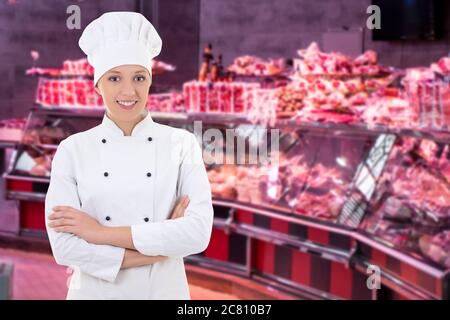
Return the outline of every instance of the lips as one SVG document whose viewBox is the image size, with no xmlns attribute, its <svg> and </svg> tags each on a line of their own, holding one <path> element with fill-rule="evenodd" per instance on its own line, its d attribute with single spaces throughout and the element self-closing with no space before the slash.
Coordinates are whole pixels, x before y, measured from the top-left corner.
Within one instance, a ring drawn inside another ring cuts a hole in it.
<svg viewBox="0 0 450 320">
<path fill-rule="evenodd" d="M 138 100 L 116 100 L 116 102 L 121 108 L 126 109 L 131 109 L 136 105 L 137 101 Z"/>
</svg>

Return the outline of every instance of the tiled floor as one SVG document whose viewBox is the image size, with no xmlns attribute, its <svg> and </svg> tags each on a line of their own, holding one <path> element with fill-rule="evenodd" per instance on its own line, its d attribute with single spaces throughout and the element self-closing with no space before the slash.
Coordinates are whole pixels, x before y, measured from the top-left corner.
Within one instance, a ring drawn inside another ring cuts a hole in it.
<svg viewBox="0 0 450 320">
<path fill-rule="evenodd" d="M 66 271 L 65 267 L 57 265 L 51 255 L 36 253 L 25 252 L 17 250 L 0 248 L 0 261 L 10 261 L 14 263 L 13 290 L 13 299 L 65 299 L 67 289 L 66 282 L 69 275 Z M 190 287 L 191 297 L 194 300 L 202 299 L 209 300 L 233 300 L 238 298 L 234 296 L 191 285 Z"/>
</svg>

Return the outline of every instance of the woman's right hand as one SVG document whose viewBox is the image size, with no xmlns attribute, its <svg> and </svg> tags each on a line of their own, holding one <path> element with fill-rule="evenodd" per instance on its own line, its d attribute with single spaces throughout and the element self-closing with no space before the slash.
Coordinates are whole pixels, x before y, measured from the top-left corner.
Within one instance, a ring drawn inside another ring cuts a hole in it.
<svg viewBox="0 0 450 320">
<path fill-rule="evenodd" d="M 184 213 L 189 204 L 189 200 L 190 201 L 188 196 L 182 196 L 178 201 L 173 210 L 171 215 L 170 219 L 176 219 L 184 216 Z"/>
</svg>

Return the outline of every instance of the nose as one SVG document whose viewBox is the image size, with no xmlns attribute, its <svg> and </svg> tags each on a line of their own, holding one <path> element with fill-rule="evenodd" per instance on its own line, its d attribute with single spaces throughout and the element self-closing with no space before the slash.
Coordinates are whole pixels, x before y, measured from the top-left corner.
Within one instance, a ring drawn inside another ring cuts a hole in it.
<svg viewBox="0 0 450 320">
<path fill-rule="evenodd" d="M 137 96 L 137 92 L 132 82 L 130 81 L 124 81 L 121 89 L 120 96 L 123 98 L 130 98 L 130 99 L 138 97 Z"/>
</svg>

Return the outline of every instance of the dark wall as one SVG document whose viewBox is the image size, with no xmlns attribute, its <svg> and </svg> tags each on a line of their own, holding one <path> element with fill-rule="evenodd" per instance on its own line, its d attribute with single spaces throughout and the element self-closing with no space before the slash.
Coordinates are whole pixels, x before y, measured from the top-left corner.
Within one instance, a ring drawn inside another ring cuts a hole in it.
<svg viewBox="0 0 450 320">
<path fill-rule="evenodd" d="M 182 83 L 192 79 L 198 73 L 198 68 L 197 57 L 199 53 L 200 0 L 159 0 L 155 9 L 158 13 L 158 31 L 163 41 L 163 48 L 159 58 L 163 61 L 176 64 L 177 70 L 172 73 L 167 73 L 155 79 L 155 86 L 163 87 L 163 89 L 168 86 L 179 89 Z M 143 12 L 147 13 L 146 8 Z"/>
</svg>

